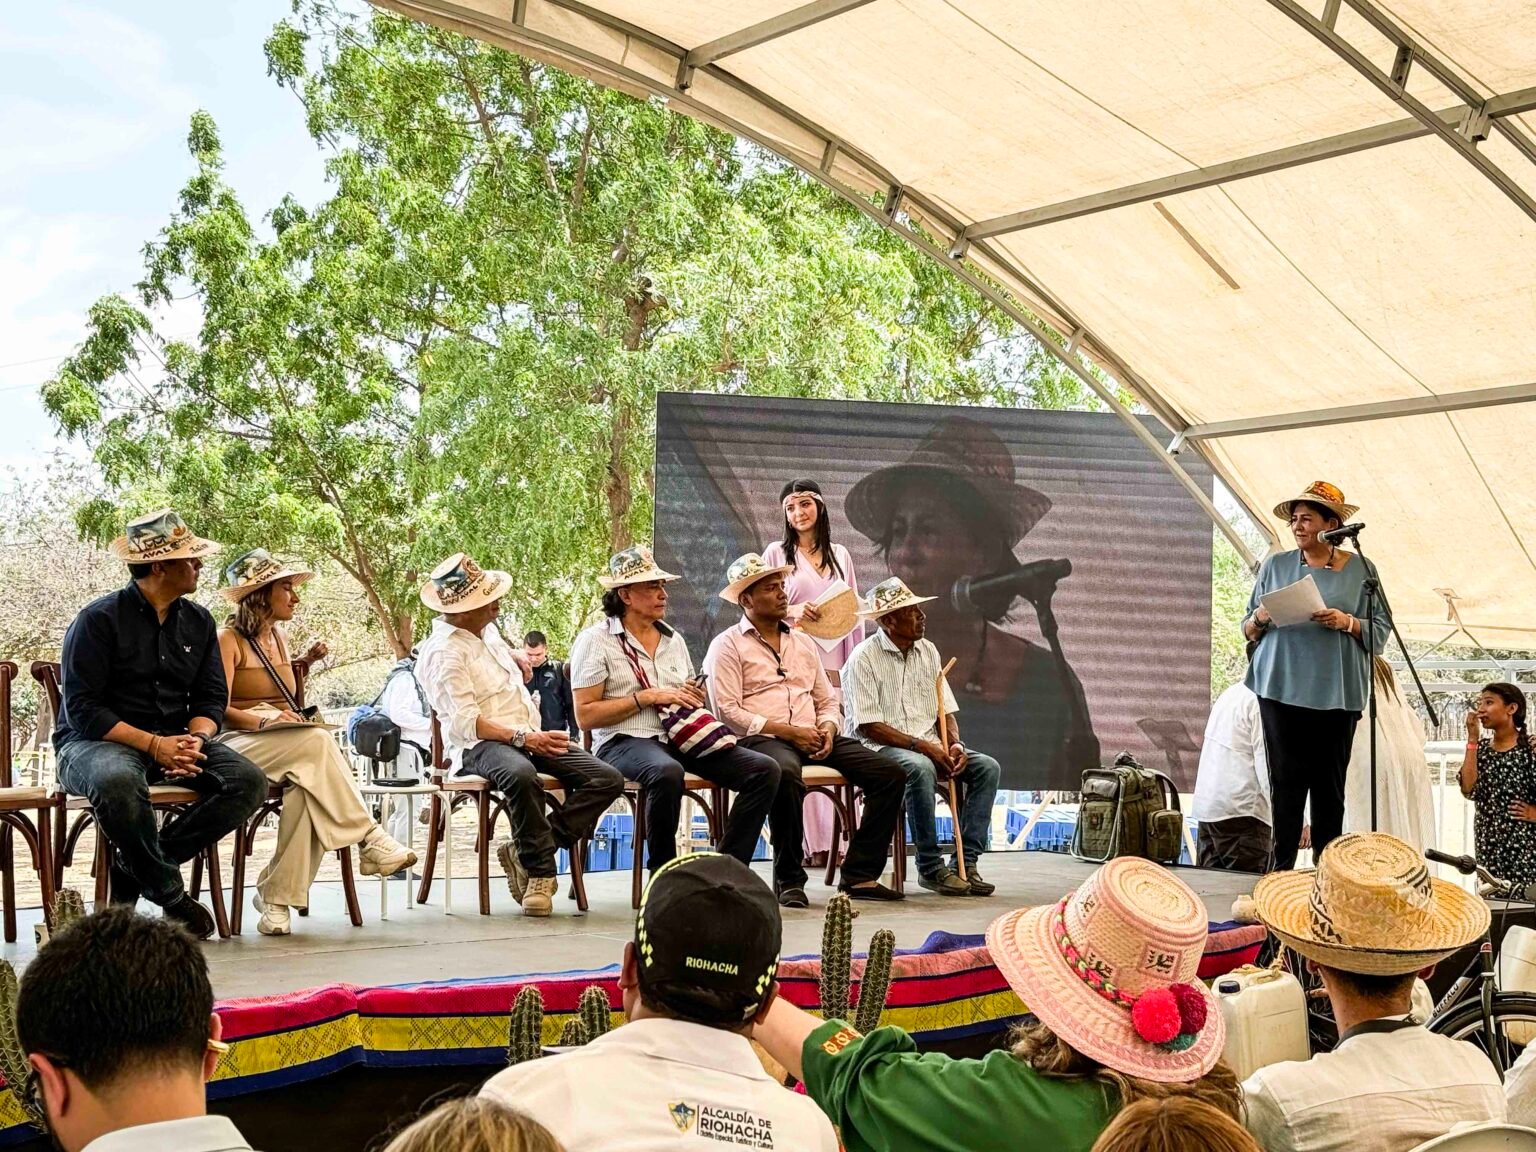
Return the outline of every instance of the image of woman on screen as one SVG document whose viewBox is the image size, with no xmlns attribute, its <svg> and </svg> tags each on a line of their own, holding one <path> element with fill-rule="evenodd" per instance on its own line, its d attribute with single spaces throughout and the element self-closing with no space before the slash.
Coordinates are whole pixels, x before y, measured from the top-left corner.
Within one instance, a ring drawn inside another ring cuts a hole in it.
<svg viewBox="0 0 1536 1152">
<path fill-rule="evenodd" d="M 852 559 L 846 547 L 833 541 L 830 518 L 820 486 L 814 479 L 793 479 L 784 485 L 780 498 L 784 519 L 782 540 L 770 542 L 762 550 L 762 558 L 767 567 L 794 566 L 785 583 L 790 603 L 789 621 L 814 620 L 818 613 L 812 602 L 840 580 L 858 595 L 858 585 Z M 806 857 L 819 867 L 831 845 L 833 814 L 831 802 L 819 794 L 807 797 L 804 831 Z M 834 689 L 838 688 L 840 671 L 852 650 L 863 637 L 863 627 L 857 623 L 847 635 L 836 641 L 815 641 Z"/>
<path fill-rule="evenodd" d="M 1021 789 L 1077 789 L 1083 769 L 1099 766 L 1099 743 L 1093 732 L 1083 690 L 1062 649 L 1050 601 L 1058 581 L 1070 573 L 1069 561 L 1019 562 L 1014 548 L 1052 507 L 1047 496 L 1017 481 L 1013 455 L 994 431 L 975 420 L 953 415 L 937 423 L 904 463 L 868 474 L 851 489 L 844 507 L 849 524 L 876 544 L 891 572 L 921 594 L 938 597 L 927 608 L 927 633 L 945 659 L 957 659 L 948 681 L 956 693 L 968 740 L 992 749 L 1003 764 L 1003 786 Z M 1001 625 L 1011 613 L 1032 609 L 1048 645 L 1038 644 Z"/>
</svg>

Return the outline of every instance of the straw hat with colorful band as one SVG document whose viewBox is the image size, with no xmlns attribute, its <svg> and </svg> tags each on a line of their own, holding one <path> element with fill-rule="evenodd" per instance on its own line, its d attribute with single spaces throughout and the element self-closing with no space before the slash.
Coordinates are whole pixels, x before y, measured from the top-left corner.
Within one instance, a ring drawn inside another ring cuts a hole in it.
<svg viewBox="0 0 1536 1152">
<path fill-rule="evenodd" d="M 1219 1059 L 1225 1040 L 1225 1024 L 1218 1005 L 1196 975 L 1208 932 L 1207 911 L 1197 895 L 1170 871 L 1139 857 L 1117 857 L 1103 866 L 1060 903 L 1009 912 L 992 923 L 986 934 L 992 960 L 1027 1008 L 1068 1045 L 1084 1055 L 1123 1074 L 1157 1082 L 1189 1083 L 1207 1074 Z"/>
<path fill-rule="evenodd" d="M 238 602 L 261 587 L 288 578 L 295 587 L 313 578 L 314 573 L 309 570 L 290 567 L 277 561 L 264 549 L 257 548 L 243 553 L 226 567 L 224 577 L 227 586 L 221 589 L 221 594 L 231 601 Z"/>
<path fill-rule="evenodd" d="M 218 552 L 221 545 L 194 535 L 176 511 L 166 508 L 128 522 L 124 536 L 113 539 L 108 550 L 117 558 L 132 564 L 146 564 L 154 562 L 196 558 Z"/>
<path fill-rule="evenodd" d="M 935 597 L 914 595 L 900 578 L 891 577 L 876 585 L 871 591 L 868 607 L 860 610 L 857 614 L 861 619 L 874 620 L 884 615 L 906 607 L 933 601 Z"/>
<path fill-rule="evenodd" d="M 1299 496 L 1282 502 L 1275 507 L 1274 514 L 1280 519 L 1288 522 L 1292 516 L 1294 505 L 1301 502 L 1312 503 L 1329 509 L 1342 521 L 1350 519 L 1359 511 L 1358 506 L 1345 503 L 1342 491 L 1337 487 L 1325 481 L 1315 481 Z"/>
<path fill-rule="evenodd" d="M 871 540 L 880 541 L 886 538 L 895 501 L 904 483 L 917 483 L 931 487 L 958 483 L 971 490 L 992 517 L 1002 523 L 1011 548 L 1052 508 L 1048 497 L 1033 488 L 1017 483 L 1014 457 L 1004 442 L 990 427 L 970 418 L 956 416 L 942 419 L 913 451 L 906 462 L 871 473 L 854 485 L 845 502 L 845 513 L 852 527 Z"/>
<path fill-rule="evenodd" d="M 442 562 L 432 571 L 428 583 L 421 588 L 420 597 L 427 607 L 444 614 L 462 614 L 485 606 L 502 597 L 510 589 L 511 577 L 508 572 L 497 570 L 483 570 L 465 553 L 457 553 Z"/>
<path fill-rule="evenodd" d="M 1456 885 L 1430 877 L 1424 858 L 1410 845 L 1385 833 L 1349 833 L 1329 842 L 1316 869 L 1272 873 L 1260 879 L 1254 894 L 1257 915 L 1283 943 L 1322 965 L 1364 975 L 1407 975 L 1429 966 L 1482 937 L 1491 922 L 1487 903 Z"/>
<path fill-rule="evenodd" d="M 793 564 L 769 568 L 758 553 L 748 553 L 739 557 L 728 567 L 726 575 L 727 586 L 719 592 L 719 597 L 733 604 L 738 603 L 739 595 L 753 584 L 772 575 L 791 573 L 794 569 Z"/>
<path fill-rule="evenodd" d="M 667 582 L 679 579 L 676 575 L 664 571 L 657 566 L 650 550 L 643 546 L 634 546 L 610 557 L 608 575 L 598 577 L 599 583 L 607 590 L 626 585 L 656 581 Z"/>
</svg>

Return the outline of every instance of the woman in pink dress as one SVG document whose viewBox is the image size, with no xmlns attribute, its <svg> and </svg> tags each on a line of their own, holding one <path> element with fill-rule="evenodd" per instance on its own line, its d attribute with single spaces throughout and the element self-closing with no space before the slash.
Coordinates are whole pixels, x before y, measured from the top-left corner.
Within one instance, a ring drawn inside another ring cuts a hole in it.
<svg viewBox="0 0 1536 1152">
<path fill-rule="evenodd" d="M 858 587 L 851 557 L 845 546 L 832 542 L 829 516 L 818 482 L 808 479 L 794 479 L 784 486 L 780 496 L 785 520 L 783 540 L 767 544 L 761 555 L 768 566 L 794 565 L 794 570 L 785 582 L 791 605 L 789 617 L 792 623 L 816 618 L 816 609 L 809 604 L 839 579 L 858 595 Z M 833 807 L 823 795 L 811 795 L 806 803 L 804 828 L 805 852 L 815 866 L 823 865 L 832 840 Z M 839 686 L 840 669 L 863 636 L 862 624 L 829 649 L 818 641 L 822 662 L 835 689 Z"/>
</svg>

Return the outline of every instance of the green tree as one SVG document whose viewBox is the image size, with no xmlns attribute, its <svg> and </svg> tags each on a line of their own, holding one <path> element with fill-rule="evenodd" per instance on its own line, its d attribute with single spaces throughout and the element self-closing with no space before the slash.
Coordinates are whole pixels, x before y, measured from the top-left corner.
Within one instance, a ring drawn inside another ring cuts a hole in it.
<svg viewBox="0 0 1536 1152">
<path fill-rule="evenodd" d="M 43 390 L 59 429 L 87 441 L 112 493 L 82 510 L 80 527 L 98 541 L 116 533 L 125 513 L 168 501 L 187 511 L 197 529 L 239 547 L 262 545 L 336 563 L 362 587 L 375 622 L 395 653 L 410 648 L 424 569 L 460 547 L 513 572 L 517 618 L 567 640 L 593 598 L 585 576 L 650 524 L 654 397 L 660 389 L 1087 407 L 1093 400 L 1006 318 L 938 268 L 763 152 L 682 116 L 480 43 L 378 12 L 364 17 L 322 0 L 277 26 L 266 44 L 270 74 L 304 101 L 311 136 L 328 155 L 329 195 L 313 206 L 286 199 L 255 220 L 223 178 L 220 140 L 210 116 L 194 115 L 188 140 L 195 168 L 165 229 L 146 246 L 145 273 L 133 299 L 109 295 L 91 308 L 85 342 Z M 201 329 L 191 341 L 166 340 L 151 319 L 156 309 L 189 293 L 202 307 Z"/>
</svg>

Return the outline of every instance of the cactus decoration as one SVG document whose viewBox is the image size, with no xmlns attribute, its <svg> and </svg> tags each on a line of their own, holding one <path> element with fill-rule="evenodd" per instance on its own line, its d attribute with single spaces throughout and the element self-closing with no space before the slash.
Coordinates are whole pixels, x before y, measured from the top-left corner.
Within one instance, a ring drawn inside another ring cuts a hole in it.
<svg viewBox="0 0 1536 1152">
<path fill-rule="evenodd" d="M 0 1075 L 4 1076 L 6 1087 L 33 1125 L 45 1131 L 45 1117 L 30 1106 L 23 1088 L 30 1073 L 30 1067 L 19 1039 L 16 1022 L 18 981 L 14 968 L 8 961 L 0 960 Z M 84 904 L 78 892 L 65 887 L 56 895 L 52 910 L 52 934 L 62 931 L 87 914 Z"/>
<path fill-rule="evenodd" d="M 589 1035 L 586 1026 L 582 1019 L 576 1017 L 572 1017 L 566 1020 L 559 1038 L 559 1046 L 564 1047 L 584 1046 L 588 1041 Z"/>
<path fill-rule="evenodd" d="M 579 1003 L 579 1018 L 585 1029 L 585 1038 L 580 1043 L 587 1043 L 607 1033 L 611 1026 L 609 1003 L 606 991 L 598 985 L 588 985 L 581 995 Z"/>
<path fill-rule="evenodd" d="M 77 891 L 69 888 L 63 888 L 56 895 L 53 907 L 52 926 L 52 933 L 61 932 L 75 922 L 85 917 L 87 912 L 83 899 Z"/>
<path fill-rule="evenodd" d="M 821 1011 L 824 1018 L 850 1019 L 858 1032 L 867 1032 L 878 1026 L 890 985 L 895 936 L 889 929 L 880 929 L 874 934 L 869 947 L 863 976 L 860 982 L 857 1006 L 850 1012 L 850 1000 L 852 957 L 852 922 L 857 913 L 846 895 L 840 893 L 829 900 L 824 926 L 819 986 Z"/>
<path fill-rule="evenodd" d="M 542 1030 L 544 1014 L 544 1006 L 541 992 L 536 986 L 526 985 L 518 992 L 512 1008 L 509 1029 L 508 1065 L 516 1065 L 542 1056 Z"/>
</svg>

